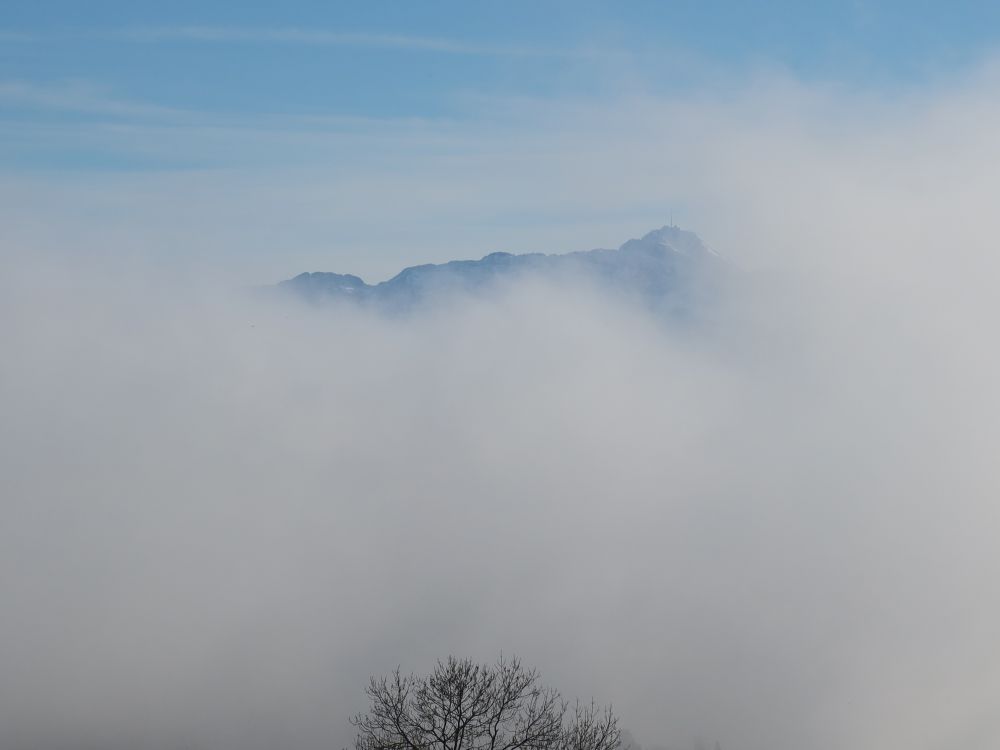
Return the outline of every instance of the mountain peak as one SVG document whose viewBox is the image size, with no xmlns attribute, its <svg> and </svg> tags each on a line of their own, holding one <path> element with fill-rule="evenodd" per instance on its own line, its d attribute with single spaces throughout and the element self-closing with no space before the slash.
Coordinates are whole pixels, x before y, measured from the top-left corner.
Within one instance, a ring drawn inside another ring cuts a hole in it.
<svg viewBox="0 0 1000 750">
<path fill-rule="evenodd" d="M 695 257 L 708 255 L 718 257 L 717 253 L 706 245 L 696 233 L 682 229 L 675 225 L 666 225 L 660 228 L 650 231 L 639 239 L 631 239 L 621 246 L 620 251 L 627 253 L 643 252 L 647 253 L 652 252 L 656 253 L 671 252 L 684 256 Z"/>
</svg>

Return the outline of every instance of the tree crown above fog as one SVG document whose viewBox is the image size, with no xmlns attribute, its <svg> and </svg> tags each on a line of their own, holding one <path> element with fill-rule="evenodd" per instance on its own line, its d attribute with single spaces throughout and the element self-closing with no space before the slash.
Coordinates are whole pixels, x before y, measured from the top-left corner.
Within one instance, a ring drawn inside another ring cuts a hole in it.
<svg viewBox="0 0 1000 750">
<path fill-rule="evenodd" d="M 372 678 L 366 692 L 370 702 L 369 711 L 353 717 L 352 723 L 357 729 L 355 750 L 617 750 L 622 741 L 618 721 L 611 708 L 599 709 L 595 703 L 570 705 L 556 690 L 540 685 L 537 670 L 524 668 L 517 658 L 500 659 L 493 665 L 479 665 L 470 660 L 449 656 L 446 661 L 438 661 L 431 673 L 425 676 L 403 676 L 398 668 L 391 675 Z"/>
</svg>

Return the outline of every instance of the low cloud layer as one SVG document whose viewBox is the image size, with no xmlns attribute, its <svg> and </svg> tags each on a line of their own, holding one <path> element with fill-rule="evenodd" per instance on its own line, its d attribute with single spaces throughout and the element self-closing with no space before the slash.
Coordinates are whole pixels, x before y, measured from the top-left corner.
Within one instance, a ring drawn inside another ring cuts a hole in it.
<svg viewBox="0 0 1000 750">
<path fill-rule="evenodd" d="M 181 283 L 183 262 L 135 263 L 136 234 L 126 231 L 92 264 L 44 254 L 55 236 L 22 218 L 5 250 L 0 408 L 0 508 L 0 745 L 33 747 L 329 748 L 351 742 L 347 716 L 362 708 L 366 676 L 396 667 L 420 671 L 448 652 L 484 659 L 515 652 L 566 693 L 611 702 L 643 746 L 683 750 L 700 740 L 742 750 L 989 746 L 1000 740 L 994 697 L 1000 693 L 997 472 L 1000 361 L 992 348 L 997 264 L 995 75 L 986 73 L 896 102 L 776 81 L 706 102 L 646 101 L 607 118 L 606 141 L 626 144 L 638 132 L 656 170 L 638 168 L 638 151 L 625 146 L 600 152 L 580 170 L 605 176 L 542 206 L 597 204 L 633 166 L 639 186 L 669 181 L 662 195 L 686 192 L 695 229 L 746 270 L 745 284 L 702 329 L 677 328 L 585 291 L 537 285 L 404 320 L 249 301 L 216 285 Z M 523 135 L 507 142 L 514 163 L 526 163 L 533 152 Z M 585 128 L 566 148 L 597 139 Z"/>
</svg>

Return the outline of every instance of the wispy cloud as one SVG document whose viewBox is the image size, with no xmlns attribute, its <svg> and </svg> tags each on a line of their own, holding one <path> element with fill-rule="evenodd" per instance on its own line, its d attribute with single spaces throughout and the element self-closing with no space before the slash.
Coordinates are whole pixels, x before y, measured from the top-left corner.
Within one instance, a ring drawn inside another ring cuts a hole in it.
<svg viewBox="0 0 1000 750">
<path fill-rule="evenodd" d="M 377 33 L 284 27 L 274 28 L 197 26 L 131 28 L 105 32 L 108 36 L 136 41 L 184 41 L 230 43 L 302 44 L 309 45 L 377 48 L 463 55 L 525 57 L 559 57 L 580 58 L 597 56 L 593 51 L 535 46 L 478 43 L 440 37 L 433 37 L 405 34 Z"/>
<path fill-rule="evenodd" d="M 576 59 L 608 58 L 614 56 L 612 51 L 583 48 L 568 48 L 468 41 L 450 38 L 399 33 L 381 33 L 295 27 L 236 27 L 200 26 L 157 26 L 64 31 L 39 34 L 0 29 L 0 42 L 23 42 L 62 41 L 70 39 L 96 39 L 146 43 L 179 41 L 192 42 L 246 44 L 281 44 L 382 49 L 470 56 L 514 57 L 540 57 Z"/>
<path fill-rule="evenodd" d="M 14 80 L 0 81 L 0 106 L 9 106 L 121 117 L 136 118 L 175 118 L 185 114 L 184 110 L 118 98 L 111 94 L 104 88 L 85 81 L 70 81 L 54 84 L 43 84 Z"/>
</svg>

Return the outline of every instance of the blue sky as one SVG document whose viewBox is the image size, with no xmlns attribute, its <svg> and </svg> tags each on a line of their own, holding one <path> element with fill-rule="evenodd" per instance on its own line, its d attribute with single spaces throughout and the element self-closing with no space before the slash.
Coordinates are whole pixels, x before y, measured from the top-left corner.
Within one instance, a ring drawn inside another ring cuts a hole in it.
<svg viewBox="0 0 1000 750">
<path fill-rule="evenodd" d="M 478 96 L 599 96 L 627 84 L 661 92 L 702 85 L 708 80 L 769 66 L 784 68 L 806 79 L 873 83 L 888 87 L 912 84 L 965 65 L 990 52 L 1000 26 L 999 6 L 980 2 L 817 3 L 787 2 L 506 2 L 347 3 L 329 2 L 22 2 L 7 0 L 0 16 L 0 103 L 5 121 L 146 120 L 187 114 L 242 117 L 313 116 L 400 118 L 466 118 Z M 4 148 L 4 160 L 25 163 L 34 158 L 57 165 L 72 149 L 25 158 Z"/>
<path fill-rule="evenodd" d="M 613 176 L 602 164 L 630 161 L 616 146 L 635 141 L 641 118 L 667 117 L 655 103 L 750 92 L 761 80 L 788 81 L 803 89 L 839 89 L 891 100 L 939 85 L 992 58 L 1000 22 L 1000 6 L 979 2 L 622 2 L 214 2 L 6 1 L 0 11 L 0 177 L 5 197 L 19 201 L 16 220 L 26 227 L 25 214 L 56 215 L 67 228 L 83 214 L 94 216 L 95 245 L 126 218 L 112 207 L 126 200 L 137 216 L 168 199 L 187 206 L 190 224 L 218 237 L 223 222 L 239 221 L 221 205 L 238 197 L 274 220 L 250 237 L 219 240 L 220 258 L 240 253 L 277 258 L 276 252 L 247 250 L 260 235 L 283 238 L 289 266 L 341 262 L 320 255 L 320 248 L 365 248 L 344 259 L 353 269 L 385 274 L 400 261 L 421 260 L 435 247 L 443 258 L 472 242 L 472 250 L 533 249 L 550 241 L 606 243 L 644 226 L 663 223 L 673 209 L 686 219 L 683 189 L 646 190 L 649 199 L 593 195 L 576 203 L 564 198 L 564 182 L 519 203 L 515 177 L 488 193 L 489 176 L 520 160 L 527 181 L 532 165 L 549 160 L 546 174 L 559 169 L 565 182 L 632 179 L 637 167 Z M 385 215 L 417 192 L 424 194 L 401 230 L 360 218 L 372 205 L 360 201 L 347 214 L 347 197 L 388 194 L 387 203 L 371 213 Z M 397 248 L 418 224 L 448 224 L 456 228 L 451 247 L 439 229 L 404 253 Z M 195 188 L 211 193 L 218 217 L 205 217 L 178 175 L 200 175 Z M 158 216 L 166 228 L 150 244 L 177 230 L 169 216 Z M 615 131 L 615 112 L 628 112 L 629 127 Z M 474 238 L 491 233 L 497 245 L 479 247 Z M 762 116 L 748 109 L 738 117 Z M 80 226 L 71 236 L 89 236 Z"/>
</svg>

